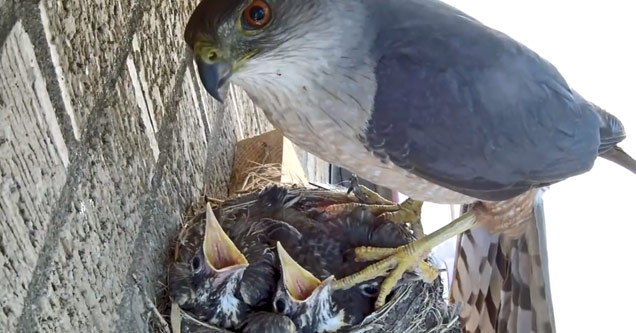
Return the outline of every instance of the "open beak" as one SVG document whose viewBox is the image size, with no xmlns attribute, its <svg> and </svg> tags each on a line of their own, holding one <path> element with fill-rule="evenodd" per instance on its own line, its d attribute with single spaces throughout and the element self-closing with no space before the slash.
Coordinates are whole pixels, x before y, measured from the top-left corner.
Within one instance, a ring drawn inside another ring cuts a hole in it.
<svg viewBox="0 0 636 333">
<path fill-rule="evenodd" d="M 219 102 L 224 102 L 219 91 L 229 79 L 232 73 L 232 66 L 230 62 L 221 60 L 209 62 L 197 57 L 196 61 L 199 74 L 201 81 L 207 92 Z"/>
<path fill-rule="evenodd" d="M 277 242 L 277 251 L 281 263 L 283 275 L 283 280 L 285 288 L 293 300 L 298 301 L 305 301 L 324 283 L 319 280 L 301 266 L 290 256 L 279 242 Z M 329 281 L 328 277 L 325 281 Z"/>
<path fill-rule="evenodd" d="M 206 225 L 203 245 L 203 249 L 207 265 L 216 272 L 225 272 L 240 269 L 248 266 L 248 262 L 244 255 L 239 250 L 223 230 L 215 216 L 209 203 L 206 203 Z"/>
</svg>

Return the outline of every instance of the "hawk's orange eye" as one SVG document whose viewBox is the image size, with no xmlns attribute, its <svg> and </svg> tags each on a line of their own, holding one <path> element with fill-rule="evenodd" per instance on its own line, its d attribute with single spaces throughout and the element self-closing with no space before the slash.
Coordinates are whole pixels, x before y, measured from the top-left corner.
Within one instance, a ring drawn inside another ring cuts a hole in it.
<svg viewBox="0 0 636 333">
<path fill-rule="evenodd" d="M 268 24 L 271 19 L 271 11 L 269 5 L 264 1 L 260 0 L 256 0 L 246 7 L 243 13 L 243 27 L 248 30 L 253 30 L 261 28 Z"/>
</svg>

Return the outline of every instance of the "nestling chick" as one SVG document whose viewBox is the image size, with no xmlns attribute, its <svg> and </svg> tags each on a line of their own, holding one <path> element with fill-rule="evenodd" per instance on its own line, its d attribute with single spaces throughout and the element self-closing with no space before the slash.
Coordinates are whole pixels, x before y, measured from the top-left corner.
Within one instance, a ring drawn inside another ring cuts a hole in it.
<svg viewBox="0 0 636 333">
<path fill-rule="evenodd" d="M 337 193 L 322 191 L 306 191 L 299 195 L 292 193 L 287 196 L 286 202 L 293 202 L 292 209 L 283 210 L 285 222 L 297 229 L 302 236 L 298 239 L 281 239 L 277 249 L 282 274 L 274 300 L 274 310 L 289 316 L 294 322 L 300 332 L 328 332 L 359 323 L 368 315 L 374 311 L 374 304 L 378 291 L 380 278 L 365 282 L 347 290 L 337 290 L 333 288 L 334 280 L 353 274 L 370 264 L 355 261 L 354 248 L 361 246 L 394 247 L 406 244 L 415 238 L 404 224 L 398 224 L 378 218 L 363 206 L 339 215 L 334 215 L 325 212 L 324 207 L 342 202 L 347 197 Z M 416 277 L 411 274 L 405 277 L 412 279 Z"/>
<path fill-rule="evenodd" d="M 218 212 L 223 217 L 220 225 L 208 203 L 206 210 L 206 220 L 203 241 L 192 241 L 194 249 L 184 255 L 185 261 L 174 264 L 170 273 L 170 294 L 173 301 L 196 318 L 209 324 L 230 329 L 237 329 L 250 313 L 269 308 L 279 272 L 275 269 L 273 244 L 269 239 L 269 234 L 290 238 L 295 237 L 293 228 L 288 228 L 284 223 L 270 219 L 260 219 L 275 210 L 268 198 L 259 195 L 255 198 L 257 203 L 252 203 L 245 208 L 235 209 L 228 213 Z M 228 204 L 239 204 L 237 201 Z M 195 231 L 193 239 L 197 236 Z"/>
</svg>

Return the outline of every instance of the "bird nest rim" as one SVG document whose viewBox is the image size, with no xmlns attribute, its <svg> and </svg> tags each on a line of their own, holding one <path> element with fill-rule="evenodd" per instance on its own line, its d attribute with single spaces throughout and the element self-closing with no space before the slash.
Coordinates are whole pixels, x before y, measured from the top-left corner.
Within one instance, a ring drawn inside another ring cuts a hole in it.
<svg viewBox="0 0 636 333">
<path fill-rule="evenodd" d="M 427 283 L 423 281 L 415 281 L 401 286 L 392 293 L 386 304 L 369 315 L 359 324 L 341 330 L 338 332 L 373 333 L 386 331 L 385 327 L 400 327 L 399 331 L 407 333 L 423 332 L 442 333 L 461 332 L 457 308 L 449 304 L 443 296 L 444 287 L 439 277 L 432 283 Z M 258 193 L 268 186 L 274 185 L 287 187 L 291 191 L 326 191 L 330 193 L 341 192 L 346 196 L 346 188 L 327 189 L 314 185 L 304 186 L 293 184 L 283 184 L 275 182 L 268 182 L 248 185 L 234 197 L 224 200 L 206 196 L 199 197 L 191 205 L 184 219 L 174 250 L 174 259 L 177 259 L 180 245 L 190 228 L 195 227 L 199 217 L 205 210 L 205 206 L 209 203 L 215 210 L 221 208 L 226 212 L 241 208 L 256 201 L 241 202 L 239 199 Z M 204 329 L 213 332 L 234 332 L 227 329 L 211 325 L 195 318 L 182 309 L 175 303 L 171 303 L 170 318 L 172 332 L 182 332 L 181 323 L 185 321 L 199 329 Z M 406 312 L 397 306 L 406 302 L 411 303 Z M 226 205 L 235 200 L 235 204 Z"/>
</svg>

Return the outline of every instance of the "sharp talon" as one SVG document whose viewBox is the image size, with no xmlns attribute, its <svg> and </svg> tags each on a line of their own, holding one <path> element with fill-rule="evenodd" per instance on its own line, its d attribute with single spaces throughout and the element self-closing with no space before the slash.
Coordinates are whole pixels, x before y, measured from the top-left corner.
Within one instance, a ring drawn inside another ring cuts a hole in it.
<svg viewBox="0 0 636 333">
<path fill-rule="evenodd" d="M 386 248 L 360 247 L 355 250 L 356 260 L 362 261 L 367 260 L 381 260 L 360 271 L 335 282 L 333 287 L 337 290 L 344 290 L 379 276 L 383 276 L 391 270 L 380 286 L 380 293 L 376 302 L 376 309 L 385 304 L 386 298 L 406 271 L 414 272 L 420 277 L 430 282 L 437 278 L 439 272 L 425 260 L 431 249 L 445 241 L 475 226 L 476 218 L 471 210 L 440 229 L 407 245 L 397 248 Z"/>
<path fill-rule="evenodd" d="M 396 205 L 396 203 L 381 196 L 381 195 L 374 191 L 363 185 L 359 185 L 360 189 L 367 197 L 367 203 L 369 204 L 386 205 Z"/>
<path fill-rule="evenodd" d="M 353 175 L 350 179 L 350 184 L 348 190 L 346 194 L 353 193 L 359 202 L 371 205 L 396 205 L 393 201 L 386 199 L 379 194 L 365 186 L 360 184 L 357 175 Z"/>
<path fill-rule="evenodd" d="M 409 261 L 410 261 L 414 258 L 404 258 L 405 261 L 398 262 L 397 266 L 394 269 L 384 280 L 380 287 L 380 288 L 375 304 L 375 309 L 378 309 L 384 305 L 386 301 L 386 298 L 397 284 L 410 265 Z"/>
<path fill-rule="evenodd" d="M 419 269 L 415 272 L 418 277 L 428 283 L 432 283 L 439 275 L 440 271 L 432 266 L 427 262 L 422 260 L 419 264 Z"/>
<path fill-rule="evenodd" d="M 358 178 L 356 174 L 352 174 L 352 175 L 349 180 L 349 186 L 347 191 L 347 195 L 348 194 L 353 192 L 355 195 L 355 192 L 359 191 L 359 182 Z"/>
<path fill-rule="evenodd" d="M 348 190 L 347 189 L 347 194 L 353 193 L 357 200 L 361 203 L 367 203 L 367 196 L 365 195 L 360 187 L 359 180 L 357 176 L 358 175 L 353 174 L 352 175 L 349 180 L 350 184 Z"/>
</svg>

